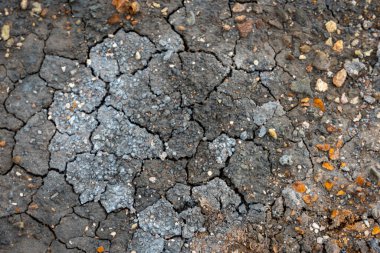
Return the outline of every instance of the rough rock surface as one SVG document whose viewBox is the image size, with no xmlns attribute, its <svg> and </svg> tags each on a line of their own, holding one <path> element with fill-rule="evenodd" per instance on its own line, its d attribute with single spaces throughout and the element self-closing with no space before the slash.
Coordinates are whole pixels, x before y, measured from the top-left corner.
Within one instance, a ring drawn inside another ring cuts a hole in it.
<svg viewBox="0 0 380 253">
<path fill-rule="evenodd" d="M 20 1 L 0 1 L 0 252 L 104 253 L 277 252 L 309 253 L 380 252 L 380 183 L 380 44 L 379 1 L 310 1 L 260 0 L 256 1 L 170 0 L 141 1 L 135 0 L 52 0 Z"/>
</svg>

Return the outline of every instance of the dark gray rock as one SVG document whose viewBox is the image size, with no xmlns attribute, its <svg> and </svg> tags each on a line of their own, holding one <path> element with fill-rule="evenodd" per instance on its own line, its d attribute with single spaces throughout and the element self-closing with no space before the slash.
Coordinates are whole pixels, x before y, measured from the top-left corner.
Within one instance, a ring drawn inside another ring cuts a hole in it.
<svg viewBox="0 0 380 253">
<path fill-rule="evenodd" d="M 290 89 L 294 92 L 311 96 L 313 95 L 313 93 L 310 86 L 310 79 L 308 78 L 304 78 L 306 79 L 299 79 L 292 82 L 290 86 Z"/>
<path fill-rule="evenodd" d="M 0 217 L 3 217 L 18 213 L 25 212 L 28 206 L 32 199 L 32 196 L 36 193 L 37 189 L 41 186 L 42 182 L 41 178 L 32 176 L 26 173 L 24 170 L 17 166 L 14 166 L 10 172 L 5 175 L 0 175 Z"/>
<path fill-rule="evenodd" d="M 163 150 L 162 151 L 163 146 L 161 141 L 157 135 L 150 134 L 146 129 L 138 127 L 137 125 L 133 124 L 125 117 L 124 113 L 117 111 L 110 107 L 102 106 L 98 111 L 98 120 L 100 121 L 100 125 L 96 129 L 93 134 L 91 140 L 96 151 L 100 150 L 112 153 L 114 153 L 119 156 L 129 156 L 141 159 L 158 157 L 162 154 Z"/>
<path fill-rule="evenodd" d="M 132 180 L 140 168 L 141 162 L 134 160 L 117 159 L 114 155 L 100 152 L 95 155 L 88 153 L 78 155 L 75 161 L 69 163 L 67 167 L 67 172 L 66 176 L 69 183 L 73 185 L 76 193 L 80 194 L 80 200 L 82 204 L 91 201 L 100 201 L 108 213 L 120 208 L 126 208 L 133 209 L 133 198 L 135 190 L 132 184 Z"/>
<path fill-rule="evenodd" d="M 164 161 L 158 160 L 148 160 L 143 163 L 142 171 L 136 177 L 133 182 L 136 187 L 156 190 L 162 196 L 168 189 L 172 187 L 177 183 L 186 183 L 187 174 L 185 168 L 186 164 L 186 160 L 176 161 L 176 162 L 169 160 Z"/>
<path fill-rule="evenodd" d="M 201 206 L 202 210 L 211 211 L 216 211 L 228 208 L 230 207 L 237 208 L 241 201 L 240 197 L 230 188 L 227 185 L 224 181 L 219 178 L 215 178 L 209 182 L 205 185 L 194 187 L 192 191 L 192 196 L 197 202 Z"/>
<path fill-rule="evenodd" d="M 191 204 L 192 200 L 190 195 L 191 187 L 187 185 L 178 183 L 166 192 L 166 199 L 171 202 L 171 203 L 176 210 L 181 210 L 186 206 Z"/>
<path fill-rule="evenodd" d="M 344 65 L 344 68 L 349 76 L 355 79 L 361 75 L 363 74 L 363 73 L 366 69 L 366 65 L 358 60 L 359 59 L 355 59 L 351 61 L 346 61 Z"/>
<path fill-rule="evenodd" d="M 273 199 L 271 192 L 275 192 L 277 191 L 275 187 L 268 189 L 267 185 L 271 184 L 271 167 L 268 158 L 268 153 L 261 147 L 256 145 L 252 142 L 241 142 L 236 146 L 236 150 L 230 160 L 229 166 L 224 169 L 224 173 L 238 189 L 240 193 L 244 195 L 245 200 L 249 203 L 253 202 L 258 203 L 266 204 Z"/>
<path fill-rule="evenodd" d="M 182 96 L 182 104 L 185 106 L 194 105 L 192 104 L 203 102 L 214 88 L 222 82 L 224 78 L 228 73 L 229 69 L 223 66 L 212 54 L 200 53 L 191 53 L 185 52 L 179 54 L 182 61 L 182 74 L 184 79 L 184 83 L 180 88 Z"/>
<path fill-rule="evenodd" d="M 155 46 L 145 37 L 143 37 L 134 32 L 125 33 L 123 30 L 119 30 L 113 38 L 107 38 L 101 43 L 92 48 L 90 53 L 91 65 L 96 75 L 100 76 L 104 81 L 112 81 L 121 73 L 126 73 L 131 74 L 147 65 L 150 58 L 155 51 Z"/>
<path fill-rule="evenodd" d="M 8 253 L 21 252 L 28 252 L 32 250 L 36 252 L 47 252 L 49 246 L 54 239 L 54 235 L 49 229 L 48 227 L 36 221 L 27 215 L 22 213 L 21 215 L 17 215 L 6 217 L 0 219 L 0 252 Z"/>
<path fill-rule="evenodd" d="M 5 103 L 8 112 L 12 113 L 18 118 L 25 122 L 33 115 L 37 112 L 41 111 L 41 109 L 46 108 L 52 103 L 53 94 L 53 90 L 47 86 L 47 84 L 37 75 L 29 76 L 22 80 L 9 95 L 9 96 Z"/>
<path fill-rule="evenodd" d="M 225 149 L 228 147 L 216 146 L 217 142 L 213 147 L 216 149 L 212 150 L 208 147 L 212 144 L 207 142 L 201 141 L 198 146 L 197 151 L 193 158 L 191 158 L 187 166 L 188 170 L 188 182 L 193 183 L 204 183 L 215 177 L 220 175 L 220 171 L 225 165 L 224 158 L 228 157 L 228 151 L 232 151 L 232 148 Z M 223 154 L 223 157 L 217 155 L 218 151 L 221 155 L 223 149 L 227 152 Z M 219 160 L 221 163 L 216 162 Z M 231 140 L 235 141 L 234 139 Z"/>
<path fill-rule="evenodd" d="M 44 50 L 46 54 L 56 55 L 71 59 L 76 59 L 81 62 L 85 62 L 87 55 L 87 44 L 83 33 L 84 27 L 84 23 L 82 23 L 74 29 L 70 29 L 70 33 L 66 29 L 68 24 L 74 24 L 76 20 L 72 18 L 68 17 L 64 17 L 56 21 L 58 22 L 54 22 L 54 26 L 52 29 L 46 42 L 46 46 Z"/>
<path fill-rule="evenodd" d="M 203 226 L 205 219 L 202 214 L 201 209 L 200 207 L 193 207 L 195 208 L 188 209 L 180 213 L 179 216 L 183 221 L 184 224 L 182 228 L 182 237 L 186 239 L 192 238 L 196 232 L 198 232 Z"/>
<path fill-rule="evenodd" d="M 172 136 L 169 141 L 165 143 L 165 151 L 170 158 L 178 159 L 186 157 L 192 157 L 195 153 L 198 145 L 203 136 L 203 130 L 201 126 L 197 122 L 193 121 L 189 121 L 180 128 L 173 131 Z"/>
<path fill-rule="evenodd" d="M 216 158 L 216 162 L 220 164 L 224 164 L 227 160 L 233 153 L 235 150 L 234 148 L 236 144 L 236 140 L 232 138 L 229 138 L 226 134 L 222 134 L 209 144 L 209 148 Z"/>
<path fill-rule="evenodd" d="M 43 223 L 53 227 L 59 223 L 61 218 L 68 214 L 72 212 L 72 207 L 78 204 L 78 197 L 73 191 L 71 186 L 67 184 L 65 180 L 64 175 L 58 173 L 54 171 L 50 171 L 46 177 L 44 178 L 43 185 L 39 188 L 37 192 L 33 197 L 33 202 L 29 206 L 28 210 L 28 214 L 34 217 Z"/>
<path fill-rule="evenodd" d="M 50 155 L 48 150 L 48 146 L 50 141 L 53 136 L 55 131 L 55 127 L 53 123 L 47 120 L 47 114 L 46 110 L 45 110 L 36 114 L 28 120 L 27 124 L 19 131 L 17 133 L 15 137 L 16 143 L 14 148 L 13 153 L 14 160 L 17 160 L 17 163 L 28 171 L 34 174 L 41 175 L 46 175 L 48 171 L 49 167 L 49 159 Z"/>
<path fill-rule="evenodd" d="M 164 241 L 161 237 L 155 236 L 141 229 L 138 229 L 134 234 L 133 238 L 131 242 L 128 246 L 128 252 L 132 252 L 132 251 L 144 253 L 151 253 L 162 252 L 164 248 Z"/>
<path fill-rule="evenodd" d="M 158 201 L 153 205 L 148 207 L 144 210 L 139 213 L 138 214 L 139 225 L 143 230 L 152 234 L 156 234 L 165 237 L 170 237 L 178 235 L 181 235 L 181 227 L 180 220 L 176 212 L 171 204 L 167 201 L 162 199 Z"/>
<path fill-rule="evenodd" d="M 294 210 L 298 210 L 302 209 L 305 205 L 305 204 L 300 193 L 296 192 L 292 187 L 288 187 L 282 190 L 282 195 L 284 199 L 285 206 Z"/>
<path fill-rule="evenodd" d="M 0 141 L 1 145 L 0 150 L 0 174 L 3 174 L 10 170 L 13 164 L 12 159 L 12 154 L 13 148 L 15 144 L 14 137 L 14 133 L 10 131 L 6 130 L 0 129 Z"/>
</svg>

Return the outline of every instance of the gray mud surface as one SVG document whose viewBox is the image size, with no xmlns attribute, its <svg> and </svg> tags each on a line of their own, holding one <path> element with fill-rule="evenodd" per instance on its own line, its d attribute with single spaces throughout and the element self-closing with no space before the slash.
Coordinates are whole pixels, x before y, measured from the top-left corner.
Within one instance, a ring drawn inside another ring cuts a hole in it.
<svg viewBox="0 0 380 253">
<path fill-rule="evenodd" d="M 140 0 L 138 13 L 122 13 L 117 21 L 112 0 L 1 0 L 0 8 L 0 253 L 125 253 L 181 253 L 226 252 L 323 253 L 380 253 L 380 0 L 335 1 L 331 0 L 236 0 Z"/>
</svg>

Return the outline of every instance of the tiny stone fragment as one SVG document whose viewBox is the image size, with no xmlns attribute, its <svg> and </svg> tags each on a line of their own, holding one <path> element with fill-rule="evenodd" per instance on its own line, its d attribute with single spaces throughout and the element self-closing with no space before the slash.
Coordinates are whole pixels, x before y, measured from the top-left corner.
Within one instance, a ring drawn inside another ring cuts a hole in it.
<svg viewBox="0 0 380 253">
<path fill-rule="evenodd" d="M 321 79 L 319 78 L 316 83 L 316 85 L 315 89 L 320 92 L 324 92 L 328 90 L 328 84 Z"/>
<path fill-rule="evenodd" d="M 347 75 L 347 73 L 345 69 L 341 69 L 341 70 L 337 72 L 333 78 L 333 84 L 337 87 L 342 87 L 346 79 Z"/>
<path fill-rule="evenodd" d="M 326 29 L 329 33 L 334 33 L 337 29 L 337 24 L 333 21 L 332 20 L 328 21 L 325 25 Z"/>
</svg>

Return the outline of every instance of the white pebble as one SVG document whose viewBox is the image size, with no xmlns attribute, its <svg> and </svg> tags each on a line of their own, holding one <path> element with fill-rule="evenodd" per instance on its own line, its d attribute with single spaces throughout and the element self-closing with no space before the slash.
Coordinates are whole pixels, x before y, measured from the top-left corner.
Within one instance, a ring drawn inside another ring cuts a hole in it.
<svg viewBox="0 0 380 253">
<path fill-rule="evenodd" d="M 321 79 L 318 79 L 316 83 L 316 85 L 315 89 L 320 92 L 324 92 L 328 90 L 328 84 Z"/>
</svg>

